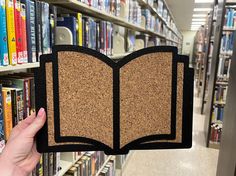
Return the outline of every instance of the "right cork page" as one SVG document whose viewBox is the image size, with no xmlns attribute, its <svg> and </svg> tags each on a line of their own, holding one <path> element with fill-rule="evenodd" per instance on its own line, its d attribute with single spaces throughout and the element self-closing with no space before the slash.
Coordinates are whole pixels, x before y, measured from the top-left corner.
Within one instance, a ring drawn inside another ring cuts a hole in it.
<svg viewBox="0 0 236 176">
<path fill-rule="evenodd" d="M 189 57 L 177 55 L 176 49 L 169 47 L 161 47 L 158 49 L 151 48 L 144 50 L 142 50 L 132 56 L 128 56 L 127 61 L 123 60 L 120 69 L 120 148 L 125 150 L 136 149 L 152 149 L 185 148 L 189 148 L 192 144 L 192 124 L 193 90 L 193 69 L 189 69 Z"/>
</svg>

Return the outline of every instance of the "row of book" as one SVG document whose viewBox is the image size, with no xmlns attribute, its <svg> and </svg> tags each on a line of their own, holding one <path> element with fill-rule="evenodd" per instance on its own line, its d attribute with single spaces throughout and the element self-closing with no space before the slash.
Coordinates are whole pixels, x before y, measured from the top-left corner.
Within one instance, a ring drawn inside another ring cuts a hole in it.
<svg viewBox="0 0 236 176">
<path fill-rule="evenodd" d="M 226 8 L 225 16 L 224 21 L 224 27 L 229 28 L 234 28 L 232 29 L 236 28 L 236 13 L 235 9 L 231 8 Z"/>
<path fill-rule="evenodd" d="M 55 34 L 55 20 L 56 14 L 54 6 L 49 6 L 49 4 L 44 2 L 39 1 L 23 0 L 0 0 L 0 28 L 1 32 L 0 37 L 0 65 L 4 66 L 11 65 L 36 62 L 41 54 L 47 54 L 51 52 L 51 48 L 54 44 Z"/>
<path fill-rule="evenodd" d="M 141 7 L 137 0 L 107 0 L 103 1 L 99 0 L 80 0 L 80 2 L 82 2 L 88 5 L 98 9 L 106 12 L 106 13 L 121 17 L 130 22 L 136 24 L 140 26 L 142 25 L 142 15 L 144 16 L 146 21 L 150 19 L 151 18 L 147 18 L 147 16 L 142 14 L 144 13 L 140 11 L 144 11 L 148 10 L 150 14 L 149 9 L 145 9 Z M 148 0 L 146 3 L 153 7 L 157 12 L 176 33 L 178 33 L 178 30 L 174 22 L 171 18 L 170 14 L 169 14 L 167 9 L 164 5 L 164 4 L 163 0 Z M 149 16 L 148 17 L 155 18 L 152 21 L 156 20 L 156 17 L 152 16 L 153 17 Z M 150 26 L 145 27 L 149 29 Z M 161 21 L 158 17 L 157 19 Z"/>
<path fill-rule="evenodd" d="M 214 143 L 220 143 L 222 132 L 222 124 L 216 123 L 212 123 L 211 126 L 210 141 Z"/>
<path fill-rule="evenodd" d="M 223 121 L 224 111 L 224 106 L 222 106 L 214 105 L 213 108 L 212 120 L 213 122 L 220 121 L 222 122 Z"/>
<path fill-rule="evenodd" d="M 219 61 L 217 76 L 219 78 L 229 78 L 230 71 L 231 65 L 231 58 L 227 57 L 221 57 L 220 56 Z"/>
<path fill-rule="evenodd" d="M 215 102 L 226 102 L 226 99 L 228 87 L 227 86 L 217 85 L 215 88 L 215 94 L 214 99 L 215 97 Z"/>
<path fill-rule="evenodd" d="M 34 79 L 32 74 L 24 73 L 16 73 L 18 74 L 13 74 L 4 76 L 0 76 L 0 107 L 1 111 L 0 118 L 0 125 L 1 129 L 0 130 L 1 152 L 4 147 L 5 141 L 7 141 L 9 138 L 12 128 L 17 125 L 17 124 L 35 111 L 35 94 Z"/>
<path fill-rule="evenodd" d="M 232 55 L 233 51 L 234 41 L 235 36 L 234 38 L 234 32 L 228 32 L 224 31 L 222 35 L 221 42 L 220 53 L 223 54 Z"/>
<path fill-rule="evenodd" d="M 60 153 L 45 153 L 41 155 L 40 161 L 30 175 L 31 176 L 58 176 L 61 168 L 60 167 Z"/>
<path fill-rule="evenodd" d="M 65 176 L 93 176 L 97 175 L 102 176 L 115 176 L 115 160 L 111 158 L 107 158 L 110 156 L 105 155 L 104 152 L 98 151 L 94 152 L 86 152 L 65 174 Z M 105 161 L 107 163 L 104 165 Z M 109 160 L 109 161 L 106 160 L 110 159 Z"/>
</svg>

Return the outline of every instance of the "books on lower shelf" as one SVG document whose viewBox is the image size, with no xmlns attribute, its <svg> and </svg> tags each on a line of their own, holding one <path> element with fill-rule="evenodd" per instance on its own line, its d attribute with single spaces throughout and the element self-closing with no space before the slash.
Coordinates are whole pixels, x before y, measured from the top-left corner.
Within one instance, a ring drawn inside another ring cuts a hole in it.
<svg viewBox="0 0 236 176">
<path fill-rule="evenodd" d="M 222 133 L 222 122 L 215 122 L 211 124 L 210 133 L 210 142 L 212 143 L 219 144 L 220 142 L 221 137 Z"/>
<path fill-rule="evenodd" d="M 83 154 L 81 158 L 73 163 L 73 164 L 64 175 L 64 173 L 59 174 L 59 175 L 70 176 L 115 176 L 115 158 L 112 156 L 108 156 L 103 153 L 105 152 L 101 152 L 100 151 L 96 152 L 87 152 Z"/>
</svg>

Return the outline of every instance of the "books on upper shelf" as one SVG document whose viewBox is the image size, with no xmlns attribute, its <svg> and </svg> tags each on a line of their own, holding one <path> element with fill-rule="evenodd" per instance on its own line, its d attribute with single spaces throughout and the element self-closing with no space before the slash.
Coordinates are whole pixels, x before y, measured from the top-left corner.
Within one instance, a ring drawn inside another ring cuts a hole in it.
<svg viewBox="0 0 236 176">
<path fill-rule="evenodd" d="M 233 51 L 234 37 L 235 39 L 234 32 L 226 31 L 224 31 L 222 35 L 221 41 L 221 45 L 220 52 L 222 55 L 232 55 Z"/>
<path fill-rule="evenodd" d="M 220 55 L 218 69 L 217 75 L 218 79 L 223 78 L 229 79 L 230 70 L 231 66 L 231 59 L 227 57 L 221 57 Z"/>
<path fill-rule="evenodd" d="M 0 38 L 1 43 L 0 48 L 0 66 L 14 65 L 28 63 L 33 63 L 38 61 L 41 53 L 46 54 L 51 52 L 51 48 L 54 43 L 53 41 L 55 37 L 55 23 L 53 23 L 53 17 L 56 17 L 55 11 L 51 11 L 51 4 L 49 7 L 49 4 L 44 2 L 29 0 L 0 0 L 0 27 L 1 31 Z"/>
<path fill-rule="evenodd" d="M 217 85 L 215 89 L 214 101 L 216 105 L 216 102 L 218 102 L 218 104 L 224 104 L 225 101 L 226 103 L 226 99 L 228 87 L 226 86 L 221 85 Z"/>
<path fill-rule="evenodd" d="M 236 29 L 236 13 L 235 9 L 231 8 L 226 8 L 225 16 L 224 21 L 224 29 L 227 30 L 232 29 Z"/>
</svg>

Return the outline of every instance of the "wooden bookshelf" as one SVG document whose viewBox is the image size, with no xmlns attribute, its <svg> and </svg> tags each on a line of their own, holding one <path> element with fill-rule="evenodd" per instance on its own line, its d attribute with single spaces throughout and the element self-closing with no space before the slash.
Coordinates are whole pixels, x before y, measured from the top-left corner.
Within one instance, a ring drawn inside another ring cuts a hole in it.
<svg viewBox="0 0 236 176">
<path fill-rule="evenodd" d="M 3 72 L 14 71 L 21 70 L 25 69 L 36 68 L 40 66 L 39 62 L 37 62 L 35 63 L 20 64 L 14 66 L 8 65 L 10 66 L 1 66 L 0 69 L 0 73 Z"/>
<path fill-rule="evenodd" d="M 163 35 L 159 33 L 148 30 L 143 27 L 140 26 L 127 21 L 124 19 L 120 17 L 118 17 L 102 11 L 93 7 L 87 5 L 87 4 L 80 2 L 76 0 L 47 0 L 47 2 L 69 9 L 76 11 L 81 12 L 92 17 L 107 21 L 109 21 L 115 24 L 131 29 L 135 31 L 141 32 L 147 34 L 156 36 L 162 39 L 166 39 L 167 38 Z M 159 15 L 159 18 L 166 24 L 167 24 L 163 18 Z M 169 29 L 176 34 L 175 30 L 169 27 Z M 180 40 L 181 38 L 181 37 L 177 35 L 176 35 Z M 176 43 L 178 43 L 178 41 L 172 40 Z"/>
</svg>

